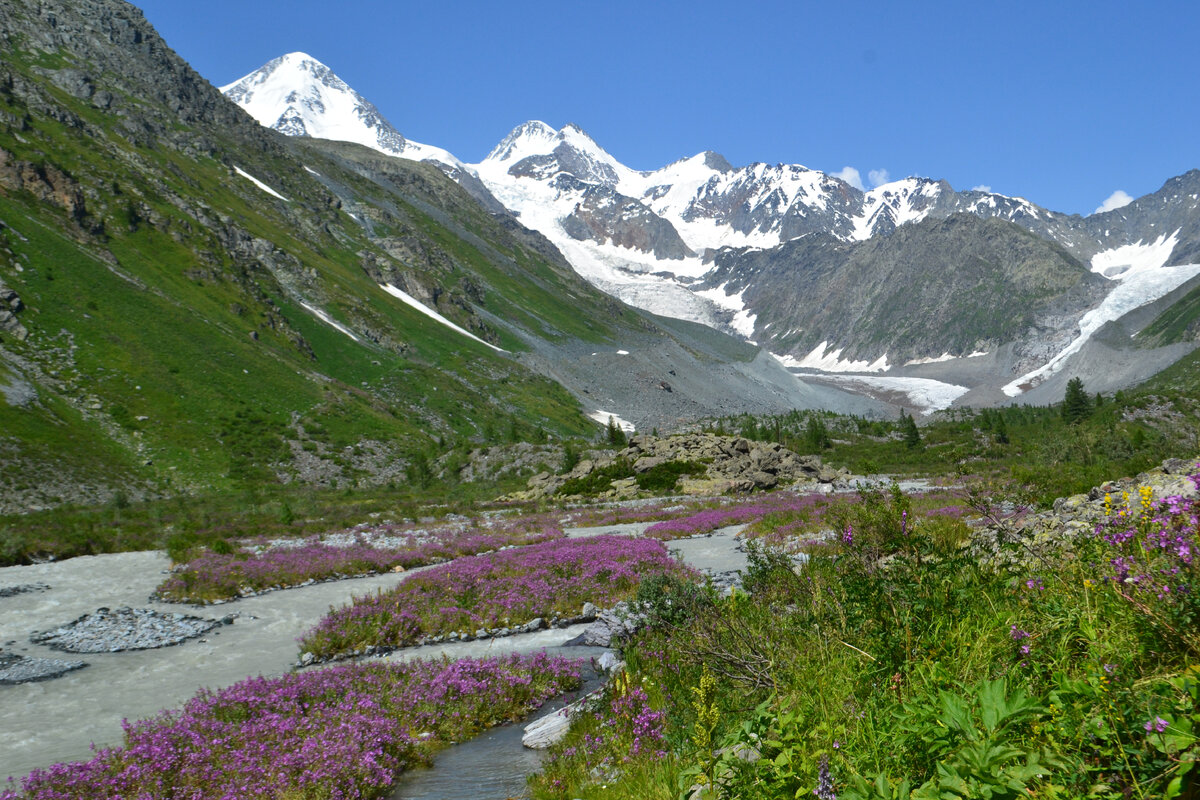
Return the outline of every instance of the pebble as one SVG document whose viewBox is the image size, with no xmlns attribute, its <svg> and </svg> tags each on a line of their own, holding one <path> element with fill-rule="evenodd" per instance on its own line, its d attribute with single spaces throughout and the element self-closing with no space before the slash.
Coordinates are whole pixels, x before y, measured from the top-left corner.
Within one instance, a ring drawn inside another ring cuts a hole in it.
<svg viewBox="0 0 1200 800">
<path fill-rule="evenodd" d="M 102 608 L 91 614 L 85 614 L 72 622 L 51 630 L 33 634 L 30 638 L 30 642 L 46 645 L 57 650 L 76 653 L 97 653 L 152 649 L 179 644 L 185 640 L 200 636 L 221 624 L 232 624 L 237 615 L 231 614 L 219 620 L 202 618 L 178 613 L 163 613 L 152 610 L 125 607 L 114 610 Z"/>
<path fill-rule="evenodd" d="M 13 654 L 0 654 L 0 685 L 12 685 L 52 679 L 67 673 L 87 666 L 86 662 L 21 656 Z"/>
</svg>

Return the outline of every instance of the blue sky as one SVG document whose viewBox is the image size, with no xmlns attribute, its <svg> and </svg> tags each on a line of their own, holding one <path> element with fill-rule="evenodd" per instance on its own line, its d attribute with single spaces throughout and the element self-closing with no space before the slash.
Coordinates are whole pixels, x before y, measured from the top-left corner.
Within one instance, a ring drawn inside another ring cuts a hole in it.
<svg viewBox="0 0 1200 800">
<path fill-rule="evenodd" d="M 852 166 L 869 187 L 872 177 L 918 175 L 947 179 L 957 190 L 983 186 L 1064 212 L 1091 213 L 1118 189 L 1134 197 L 1157 190 L 1167 178 L 1200 166 L 1200 2 L 1156 2 L 788 2 L 464 1 L 277 0 L 135 0 L 173 48 L 214 84 L 229 83 L 284 52 L 300 50 L 319 58 L 373 103 L 409 138 L 448 149 L 466 161 L 479 161 L 515 124 L 537 118 L 557 127 L 575 121 L 616 158 L 636 169 L 652 169 L 703 150 L 716 150 L 736 165 L 757 161 L 797 163 L 832 173 Z"/>
</svg>

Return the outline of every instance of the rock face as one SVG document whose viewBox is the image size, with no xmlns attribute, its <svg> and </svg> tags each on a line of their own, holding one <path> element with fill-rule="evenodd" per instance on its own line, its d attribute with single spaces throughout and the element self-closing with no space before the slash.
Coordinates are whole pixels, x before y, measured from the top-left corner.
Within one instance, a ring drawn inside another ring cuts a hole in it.
<svg viewBox="0 0 1200 800">
<path fill-rule="evenodd" d="M 850 244 L 826 234 L 813 235 L 766 251 L 724 251 L 716 256 L 714 269 L 704 283 L 740 295 L 759 314 L 758 323 L 788 334 L 772 346 L 802 358 L 824 341 L 836 342 L 844 358 L 872 361 L 885 353 L 892 364 L 930 355 L 929 347 L 951 353 L 991 352 L 1004 343 L 1019 341 L 1031 358 L 1019 368 L 1030 368 L 1046 361 L 1038 347 L 1054 354 L 1075 337 L 1078 319 L 1104 297 L 1110 282 L 1091 272 L 1062 246 L 1031 234 L 1012 222 L 962 214 L 902 226 L 890 235 Z"/>
<path fill-rule="evenodd" d="M 1110 496 L 1114 510 L 1125 505 L 1123 493 L 1128 492 L 1130 504 L 1137 507 L 1139 487 L 1151 487 L 1155 501 L 1174 495 L 1192 498 L 1200 496 L 1200 490 L 1188 475 L 1200 469 L 1200 458 L 1187 459 L 1169 459 L 1161 465 L 1135 477 L 1109 481 L 1091 489 L 1088 493 L 1057 499 L 1052 510 L 1001 521 L 976 532 L 969 545 L 974 556 L 987 565 L 999 568 L 1017 567 L 1037 563 L 1048 556 L 1072 550 L 1075 540 L 1092 534 L 1099 523 L 1105 519 L 1105 495 Z M 1022 547 L 1016 548 L 1003 546 L 1020 541 Z"/>
<path fill-rule="evenodd" d="M 644 618 L 641 614 L 633 612 L 628 603 L 620 602 L 614 608 L 602 611 L 594 622 L 583 632 L 581 645 L 610 648 L 627 639 L 644 624 Z"/>
<path fill-rule="evenodd" d="M 798 485 L 830 484 L 849 475 L 845 470 L 836 471 L 824 465 L 818 456 L 796 454 L 778 443 L 753 441 L 744 438 L 701 433 L 660 437 L 641 435 L 633 437 L 627 448 L 617 452 L 603 453 L 594 452 L 568 473 L 559 476 L 544 472 L 530 478 L 528 490 L 517 495 L 521 499 L 539 498 L 562 493 L 568 481 L 589 477 L 598 472 L 627 466 L 633 477 L 616 478 L 601 496 L 632 497 L 639 493 L 636 477 L 673 464 L 686 463 L 693 472 L 680 478 L 677 490 L 687 494 L 719 494 Z"/>
<path fill-rule="evenodd" d="M 28 331 L 17 319 L 17 313 L 23 310 L 24 306 L 17 292 L 13 290 L 0 281 L 0 332 L 8 333 L 18 340 L 23 341 L 28 337 Z"/>
</svg>

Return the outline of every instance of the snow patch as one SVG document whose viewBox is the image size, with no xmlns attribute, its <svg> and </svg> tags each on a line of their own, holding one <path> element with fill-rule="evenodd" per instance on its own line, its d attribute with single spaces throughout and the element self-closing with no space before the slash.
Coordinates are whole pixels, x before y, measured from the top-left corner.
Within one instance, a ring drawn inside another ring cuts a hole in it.
<svg viewBox="0 0 1200 800">
<path fill-rule="evenodd" d="M 890 369 L 886 353 L 872 363 L 862 360 L 841 359 L 842 347 L 831 351 L 827 341 L 823 341 L 803 358 L 798 360 L 789 355 L 771 354 L 786 367 L 808 369 L 837 373 L 848 372 L 884 372 Z"/>
<path fill-rule="evenodd" d="M 945 352 L 940 356 L 915 359 L 905 362 L 904 366 L 908 366 L 926 364 L 939 363 L 955 359 L 957 357 Z"/>
<path fill-rule="evenodd" d="M 1093 256 L 1090 263 L 1090 270 L 1110 279 L 1124 279 L 1138 273 L 1161 269 L 1170 257 L 1177 243 L 1180 230 L 1177 229 L 1173 234 L 1160 236 L 1157 240 L 1147 244 L 1141 241 L 1100 252 Z"/>
<path fill-rule="evenodd" d="M 381 284 L 380 288 L 389 294 L 399 299 L 411 307 L 434 320 L 451 329 L 498 352 L 508 352 L 501 348 L 485 341 L 426 306 L 407 293 L 390 284 Z"/>
<path fill-rule="evenodd" d="M 335 320 L 328 314 L 324 311 L 309 304 L 301 301 L 300 305 L 324 322 L 357 342 L 361 342 L 360 338 L 347 328 Z"/>
<path fill-rule="evenodd" d="M 250 181 L 260 189 L 265 192 L 279 199 L 289 202 L 287 198 L 282 195 L 260 180 L 251 175 L 239 167 L 235 166 L 235 172 Z"/>
<path fill-rule="evenodd" d="M 968 387 L 922 378 L 856 376 L 839 376 L 827 378 L 833 382 L 847 386 L 856 386 L 871 389 L 900 392 L 905 394 L 911 404 L 920 409 L 925 416 L 950 406 L 961 396 L 969 391 Z"/>
<path fill-rule="evenodd" d="M 635 426 L 631 423 L 612 413 L 601 410 L 597 410 L 586 415 L 591 419 L 607 427 L 610 417 L 620 429 L 627 434 L 631 434 L 635 432 Z"/>
<path fill-rule="evenodd" d="M 1001 388 L 1007 396 L 1014 397 L 1060 371 L 1071 356 L 1080 350 L 1091 336 L 1107 322 L 1116 320 L 1135 309 L 1159 299 L 1200 273 L 1200 265 L 1183 265 L 1172 267 L 1142 268 L 1121 276 L 1120 281 L 1099 306 L 1083 316 L 1079 324 L 1079 335 L 1045 365 L 1020 377 Z"/>
</svg>

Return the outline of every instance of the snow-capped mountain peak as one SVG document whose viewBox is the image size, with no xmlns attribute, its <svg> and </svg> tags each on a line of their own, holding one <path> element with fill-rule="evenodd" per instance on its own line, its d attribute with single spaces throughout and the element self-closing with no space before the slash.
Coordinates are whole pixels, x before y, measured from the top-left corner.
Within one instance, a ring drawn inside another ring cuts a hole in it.
<svg viewBox="0 0 1200 800">
<path fill-rule="evenodd" d="M 528 156 L 547 154 L 553 150 L 558 132 L 553 128 L 542 121 L 532 120 L 515 127 L 485 158 L 485 162 L 516 162 Z"/>
<path fill-rule="evenodd" d="M 292 52 L 274 59 L 253 72 L 221 88 L 224 94 L 243 108 L 262 124 L 292 136 L 304 136 L 357 143 L 390 155 L 416 160 L 433 160 L 460 167 L 461 162 L 447 151 L 408 140 L 391 124 L 373 104 L 353 89 L 321 61 L 303 52 Z"/>
</svg>

